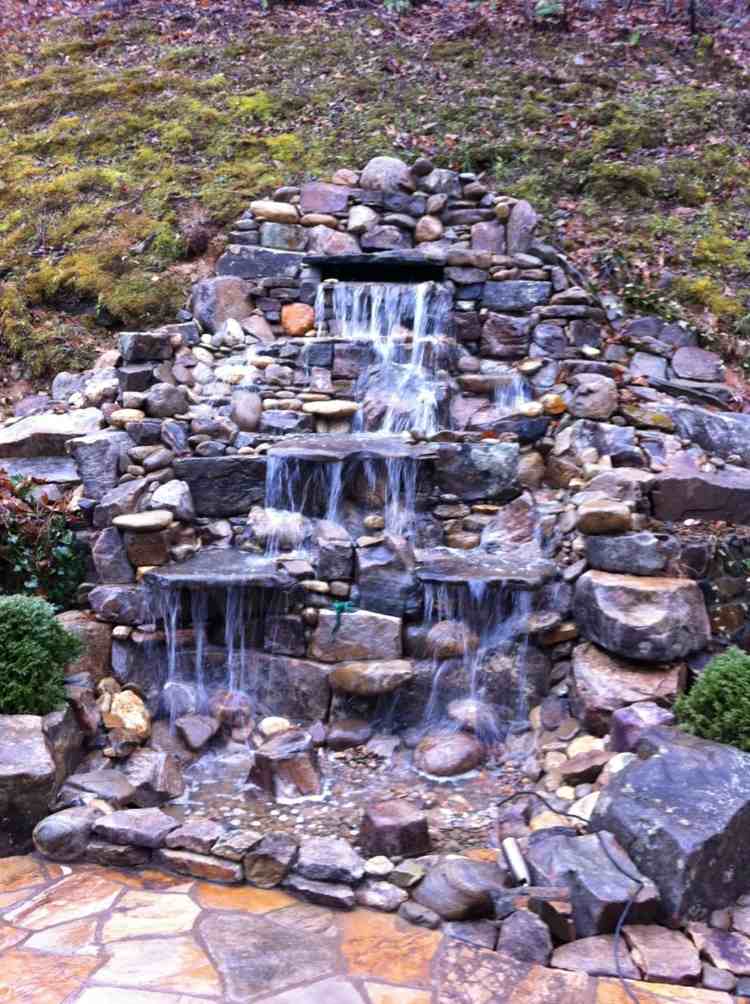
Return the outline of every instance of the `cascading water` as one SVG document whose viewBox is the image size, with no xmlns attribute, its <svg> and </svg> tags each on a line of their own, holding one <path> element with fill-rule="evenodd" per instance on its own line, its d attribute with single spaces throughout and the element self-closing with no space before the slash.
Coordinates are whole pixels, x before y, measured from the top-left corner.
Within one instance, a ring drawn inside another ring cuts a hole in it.
<svg viewBox="0 0 750 1004">
<path fill-rule="evenodd" d="M 496 381 L 494 399 L 495 405 L 501 413 L 510 415 L 518 411 L 519 406 L 533 399 L 533 394 L 529 384 L 522 374 L 512 367 L 503 367 L 503 372 L 495 374 Z"/>
<path fill-rule="evenodd" d="M 526 672 L 528 639 L 525 629 L 532 606 L 531 591 L 477 580 L 462 582 L 425 582 L 424 625 L 429 629 L 441 624 L 456 633 L 451 643 L 433 646 L 430 690 L 422 722 L 422 730 L 433 730 L 437 726 L 444 727 L 450 718 L 456 727 L 471 720 L 473 729 L 484 742 L 496 742 L 509 732 L 526 724 L 528 717 L 528 691 Z"/>
<path fill-rule="evenodd" d="M 315 307 L 318 332 L 322 331 L 326 316 L 326 292 L 330 289 L 334 327 L 341 338 L 367 341 L 374 350 L 373 369 L 361 375 L 357 388 L 358 398 L 377 391 L 382 408 L 378 431 L 391 434 L 413 429 L 428 437 L 439 430 L 438 409 L 441 387 L 437 372 L 438 340 L 447 333 L 452 302 L 450 292 L 435 282 L 412 284 L 335 282 L 319 286 Z M 363 410 L 355 420 L 355 431 L 363 428 Z"/>
</svg>

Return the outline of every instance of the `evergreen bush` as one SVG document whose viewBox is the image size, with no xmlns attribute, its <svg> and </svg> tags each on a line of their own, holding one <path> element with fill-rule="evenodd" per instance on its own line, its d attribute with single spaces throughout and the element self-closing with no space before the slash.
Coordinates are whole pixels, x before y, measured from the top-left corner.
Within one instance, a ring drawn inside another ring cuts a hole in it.
<svg viewBox="0 0 750 1004">
<path fill-rule="evenodd" d="M 687 731 L 703 738 L 731 745 L 750 752 L 750 655 L 736 647 L 731 647 L 711 661 L 688 694 L 682 695 L 676 703 L 675 710 L 679 724 Z"/>
<path fill-rule="evenodd" d="M 0 714 L 29 714 L 44 715 L 58 707 L 64 700 L 64 667 L 78 657 L 82 649 L 81 641 L 68 631 L 56 620 L 54 608 L 41 598 L 18 595 L 0 597 Z"/>
</svg>

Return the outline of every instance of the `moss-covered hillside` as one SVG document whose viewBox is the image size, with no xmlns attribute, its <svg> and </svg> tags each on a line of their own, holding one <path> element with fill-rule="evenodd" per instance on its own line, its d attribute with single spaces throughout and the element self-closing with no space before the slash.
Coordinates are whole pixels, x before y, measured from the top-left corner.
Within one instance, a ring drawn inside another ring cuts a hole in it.
<svg viewBox="0 0 750 1004">
<path fill-rule="evenodd" d="M 84 365 L 110 340 L 112 328 L 153 325 L 174 314 L 192 277 L 209 263 L 221 230 L 254 196 L 280 183 L 363 163 L 374 153 L 430 154 L 440 165 L 492 172 L 500 189 L 529 199 L 545 212 L 551 236 L 634 309 L 695 318 L 709 337 L 750 336 L 750 78 L 706 36 L 678 44 L 634 36 L 615 42 L 509 26 L 478 7 L 474 26 L 449 41 L 436 30 L 428 7 L 400 20 L 369 14 L 326 15 L 305 9 L 272 14 L 237 29 L 196 24 L 186 33 L 152 19 L 102 17 L 47 24 L 22 37 L 6 39 L 0 57 L 0 357 L 21 359 L 25 375 Z"/>
</svg>

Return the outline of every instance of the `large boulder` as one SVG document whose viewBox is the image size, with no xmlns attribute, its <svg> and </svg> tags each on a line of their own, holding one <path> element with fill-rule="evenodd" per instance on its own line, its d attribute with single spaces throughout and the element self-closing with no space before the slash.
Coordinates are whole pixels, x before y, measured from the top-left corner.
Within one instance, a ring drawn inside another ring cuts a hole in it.
<svg viewBox="0 0 750 1004">
<path fill-rule="evenodd" d="M 37 823 L 48 813 L 56 789 L 56 765 L 43 730 L 43 718 L 31 715 L 2 715 L 0 719 L 0 857 L 23 853 L 30 849 L 32 833 Z"/>
<path fill-rule="evenodd" d="M 414 182 L 408 166 L 398 158 L 387 156 L 376 156 L 369 161 L 360 175 L 360 185 L 363 189 L 387 192 L 396 192 L 402 190 L 410 191 L 414 189 Z"/>
<path fill-rule="evenodd" d="M 692 518 L 708 521 L 718 520 L 743 525 L 750 524 L 750 471 L 731 465 L 710 474 L 684 465 L 669 468 L 658 477 L 652 491 L 652 505 L 655 518 L 664 522 L 676 521 Z"/>
<path fill-rule="evenodd" d="M 597 735 L 608 734 L 612 713 L 628 705 L 644 701 L 669 706 L 685 687 L 687 668 L 684 662 L 666 666 L 637 663 L 613 656 L 592 644 L 586 643 L 576 647 L 573 653 L 571 689 L 571 709 L 587 730 Z"/>
<path fill-rule="evenodd" d="M 728 906 L 750 890 L 750 842 L 747 837 L 750 820 L 750 756 L 730 747 L 710 742 L 668 727 L 657 727 L 645 733 L 638 747 L 639 756 L 614 775 L 600 795 L 590 823 L 593 829 L 612 831 L 640 870 L 658 886 L 668 921 L 707 918 L 712 910 Z"/>
<path fill-rule="evenodd" d="M 252 308 L 248 299 L 249 285 L 246 281 L 235 276 L 217 276 L 199 280 L 193 287 L 190 302 L 190 308 L 195 318 L 205 330 L 215 334 L 229 318 L 240 322 L 251 313 Z"/>
<path fill-rule="evenodd" d="M 117 486 L 123 462 L 129 449 L 133 446 L 133 442 L 127 432 L 107 430 L 76 438 L 70 443 L 69 450 L 75 461 L 83 486 L 86 497 L 98 500 Z"/>
<path fill-rule="evenodd" d="M 67 666 L 66 675 L 72 677 L 81 673 L 89 674 L 94 684 L 111 673 L 112 631 L 110 626 L 97 620 L 91 611 L 66 611 L 57 615 L 57 619 L 65 629 L 77 636 L 82 643 L 83 649 L 78 659 Z"/>
<path fill-rule="evenodd" d="M 601 571 L 589 571 L 577 580 L 574 602 L 574 613 L 580 629 L 587 638 L 611 652 L 637 660 L 667 662 L 682 658 L 705 647 L 710 639 L 710 627 L 703 596 L 698 585 L 693 580 L 615 574 Z"/>
<path fill-rule="evenodd" d="M 246 514 L 253 505 L 263 501 L 265 494 L 265 482 L 266 464 L 265 459 L 253 456 L 235 455 L 216 457 L 193 457 L 176 460 L 174 466 L 175 476 L 189 485 L 192 496 L 197 516 L 219 517 Z"/>
<path fill-rule="evenodd" d="M 72 411 L 66 414 L 47 412 L 37 415 L 31 415 L 3 428 L 0 428 L 0 458 L 25 458 L 45 456 L 59 456 L 64 454 L 66 443 L 73 438 L 92 434 L 98 430 L 102 423 L 102 412 L 97 408 L 88 408 Z"/>
<path fill-rule="evenodd" d="M 585 541 L 587 561 L 592 568 L 603 571 L 636 575 L 654 575 L 664 572 L 679 552 L 679 546 L 675 538 L 665 534 L 656 534 L 649 531 L 643 531 L 616 535 L 602 534 L 587 536 Z"/>
<path fill-rule="evenodd" d="M 361 697 L 375 697 L 392 692 L 413 678 L 414 670 L 411 662 L 407 660 L 374 660 L 339 663 L 329 678 L 330 685 L 335 690 Z"/>
</svg>

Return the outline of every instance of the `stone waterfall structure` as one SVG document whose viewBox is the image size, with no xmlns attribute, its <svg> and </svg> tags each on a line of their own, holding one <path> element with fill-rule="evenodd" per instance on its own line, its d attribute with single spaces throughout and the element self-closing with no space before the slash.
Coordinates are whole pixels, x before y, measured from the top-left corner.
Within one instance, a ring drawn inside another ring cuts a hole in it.
<svg viewBox="0 0 750 1004">
<path fill-rule="evenodd" d="M 735 803 L 697 815 L 688 876 L 668 874 L 669 846 L 652 861 L 631 826 L 639 806 L 622 813 L 609 794 L 619 788 L 636 804 L 628 772 L 642 773 L 644 793 L 664 784 L 658 767 L 668 755 L 678 777 L 725 767 L 738 803 L 750 804 L 741 769 L 670 729 L 672 701 L 726 642 L 747 644 L 745 562 L 750 554 L 750 419 L 720 360 L 687 327 L 654 318 L 614 318 L 566 257 L 537 236 L 538 216 L 527 202 L 496 194 L 475 176 L 378 156 L 360 172 L 344 171 L 257 199 L 236 223 L 213 276 L 197 282 L 183 317 L 157 330 L 125 332 L 93 371 L 56 377 L 51 404 L 0 427 L 0 467 L 61 491 L 72 489 L 91 560 L 80 611 L 64 615 L 79 630 L 106 635 L 106 666 L 73 672 L 68 685 L 75 747 L 56 786 L 52 829 L 98 794 L 128 820 L 85 818 L 80 854 L 103 863 L 145 863 L 230 882 L 282 881 L 305 898 L 351 908 L 363 868 L 302 871 L 290 834 L 266 833 L 257 847 L 241 830 L 198 838 L 158 809 L 184 790 L 174 763 L 227 749 L 249 757 L 242 787 L 286 803 L 329 798 L 323 762 L 329 751 L 376 748 L 405 751 L 414 780 L 499 778 L 502 770 L 621 840 L 645 876 L 641 920 L 659 918 L 659 894 L 672 912 L 701 918 L 746 889 L 738 879 L 717 896 L 695 877 L 710 866 L 714 828 L 735 826 Z M 533 844 L 533 881 L 552 889 L 594 860 L 560 816 L 527 806 L 524 815 L 497 821 L 499 835 L 552 828 L 556 845 Z M 496 872 L 446 862 L 413 881 L 415 904 L 454 921 L 440 889 L 483 885 L 464 916 L 490 916 Z M 430 850 L 423 815 L 368 806 L 359 840 L 364 851 L 409 857 Z M 588 905 L 586 935 L 611 934 L 613 912 Z M 646 766 L 620 760 L 653 725 Z M 563 941 L 567 921 L 546 901 L 538 908 Z M 677 788 L 656 813 L 669 837 Z"/>
</svg>

